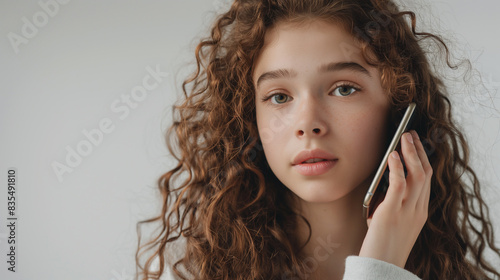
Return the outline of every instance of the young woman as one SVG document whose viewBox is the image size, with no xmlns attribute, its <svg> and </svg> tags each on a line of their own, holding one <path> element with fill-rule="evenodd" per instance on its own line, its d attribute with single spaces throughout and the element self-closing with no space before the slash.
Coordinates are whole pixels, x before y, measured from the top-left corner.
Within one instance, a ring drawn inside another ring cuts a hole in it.
<svg viewBox="0 0 500 280">
<path fill-rule="evenodd" d="M 483 256 L 486 246 L 500 258 L 500 250 L 496 247 L 486 205 L 480 195 L 480 185 L 468 162 L 468 149 L 463 135 L 452 122 L 450 103 L 438 74 L 432 72 L 424 50 L 420 45 L 421 39 L 433 40 L 449 52 L 439 36 L 415 31 L 416 22 L 413 12 L 401 12 L 391 1 L 319 0 L 236 0 L 228 11 L 218 18 L 209 37 L 201 42 L 196 49 L 197 71 L 182 84 L 186 99 L 174 109 L 178 115 L 168 133 L 168 148 L 178 161 L 178 165 L 160 178 L 159 186 L 163 196 L 163 208 L 159 216 L 141 223 L 162 222 L 161 231 L 153 240 L 139 247 L 137 258 L 141 270 L 140 279 L 156 279 L 167 274 L 180 279 L 489 279 L 500 274 Z M 405 109 L 411 101 L 417 105 L 411 132 L 403 134 L 400 152 L 393 152 L 388 161 L 389 173 L 387 194 L 367 220 L 362 215 L 363 198 Z"/>
</svg>

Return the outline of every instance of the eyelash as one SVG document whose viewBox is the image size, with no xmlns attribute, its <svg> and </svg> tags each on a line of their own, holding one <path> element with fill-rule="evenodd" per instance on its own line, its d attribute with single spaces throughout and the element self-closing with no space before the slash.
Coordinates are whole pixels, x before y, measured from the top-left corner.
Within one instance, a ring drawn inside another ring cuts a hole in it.
<svg viewBox="0 0 500 280">
<path fill-rule="evenodd" d="M 361 90 L 361 88 L 354 84 L 350 82 L 341 82 L 337 84 L 332 92 L 340 88 L 341 87 L 346 87 L 351 88 L 355 90 L 354 92 L 348 95 L 342 97 L 347 97 Z M 273 93 L 269 95 L 262 98 L 262 102 L 267 102 L 267 101 L 275 96 L 280 95 L 284 95 L 289 96 L 283 93 L 277 92 L 278 93 Z M 271 105 L 275 106 L 279 106 L 285 103 L 277 104 L 275 104 L 271 102 Z"/>
</svg>

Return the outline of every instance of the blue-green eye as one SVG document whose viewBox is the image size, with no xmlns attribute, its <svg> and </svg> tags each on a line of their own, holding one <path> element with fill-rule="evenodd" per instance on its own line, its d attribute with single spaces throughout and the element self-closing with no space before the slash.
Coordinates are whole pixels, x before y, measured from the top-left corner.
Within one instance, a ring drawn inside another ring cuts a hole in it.
<svg viewBox="0 0 500 280">
<path fill-rule="evenodd" d="M 350 95 L 356 91 L 357 90 L 355 87 L 348 85 L 339 85 L 333 92 L 333 94 L 336 96 L 346 96 Z"/>
</svg>

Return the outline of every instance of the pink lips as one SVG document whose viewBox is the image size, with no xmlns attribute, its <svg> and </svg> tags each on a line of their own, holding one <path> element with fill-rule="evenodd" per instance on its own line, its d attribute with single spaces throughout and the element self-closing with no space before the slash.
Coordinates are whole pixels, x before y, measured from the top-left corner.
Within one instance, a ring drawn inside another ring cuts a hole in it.
<svg viewBox="0 0 500 280">
<path fill-rule="evenodd" d="M 305 150 L 300 152 L 294 159 L 292 164 L 293 168 L 297 170 L 301 174 L 307 176 L 311 176 L 320 175 L 325 173 L 335 165 L 338 160 L 335 156 L 325 151 L 318 149 L 313 150 Z M 313 163 L 306 163 L 304 162 L 310 159 L 323 159 L 325 160 Z"/>
<path fill-rule="evenodd" d="M 307 176 L 316 176 L 325 173 L 336 164 L 337 160 L 330 160 L 326 161 L 322 161 L 314 163 L 306 163 L 294 165 L 292 166 L 301 174 Z"/>
</svg>

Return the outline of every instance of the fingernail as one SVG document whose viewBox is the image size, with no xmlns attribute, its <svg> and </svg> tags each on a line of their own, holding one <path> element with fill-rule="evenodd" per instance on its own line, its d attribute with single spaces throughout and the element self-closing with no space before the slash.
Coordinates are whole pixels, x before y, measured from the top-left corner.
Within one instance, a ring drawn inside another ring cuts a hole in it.
<svg viewBox="0 0 500 280">
<path fill-rule="evenodd" d="M 409 142 L 413 144 L 413 137 L 410 133 L 406 133 L 406 135 L 405 136 L 408 141 Z"/>
<path fill-rule="evenodd" d="M 398 153 L 399 152 L 395 151 L 391 153 L 391 156 L 396 159 L 400 158 L 399 157 Z"/>
</svg>

